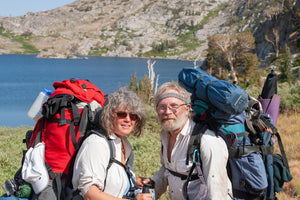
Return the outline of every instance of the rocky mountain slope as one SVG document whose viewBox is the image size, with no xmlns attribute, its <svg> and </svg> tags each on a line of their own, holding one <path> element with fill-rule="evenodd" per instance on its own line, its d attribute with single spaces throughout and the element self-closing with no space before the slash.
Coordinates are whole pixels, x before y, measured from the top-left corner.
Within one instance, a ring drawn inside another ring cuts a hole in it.
<svg viewBox="0 0 300 200">
<path fill-rule="evenodd" d="M 205 58 L 205 53 L 209 36 L 218 33 L 235 33 L 260 24 L 267 19 L 267 12 L 270 7 L 267 1 L 262 3 L 255 0 L 237 0 L 233 1 L 223 0 L 170 0 L 166 1 L 160 0 L 78 0 L 73 3 L 56 9 L 37 13 L 31 13 L 18 17 L 0 17 L 0 53 L 24 53 L 24 45 L 28 45 L 38 53 L 38 57 L 66 57 L 71 58 L 77 55 L 85 56 L 92 55 L 130 57 L 152 57 L 164 47 L 164 54 L 159 54 L 159 57 L 174 59 L 200 60 Z M 250 6 L 262 7 L 249 16 L 249 10 Z M 273 49 L 268 47 L 268 51 L 262 53 L 262 58 Z M 239 18 L 239 23 L 234 23 L 233 18 Z M 241 18 L 247 19 L 241 23 Z"/>
</svg>

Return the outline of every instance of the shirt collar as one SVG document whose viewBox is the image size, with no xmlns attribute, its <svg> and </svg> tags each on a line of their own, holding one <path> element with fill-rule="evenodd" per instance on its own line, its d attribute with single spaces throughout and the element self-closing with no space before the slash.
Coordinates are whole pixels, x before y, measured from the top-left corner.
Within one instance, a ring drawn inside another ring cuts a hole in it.
<svg viewBox="0 0 300 200">
<path fill-rule="evenodd" d="M 191 134 L 191 130 L 192 131 L 195 124 L 193 121 L 193 120 L 188 119 L 182 130 L 181 130 L 179 134 L 183 136 L 186 136 Z"/>
<path fill-rule="evenodd" d="M 118 138 L 115 133 L 111 133 L 111 136 L 110 134 L 109 139 L 114 140 Z"/>
<path fill-rule="evenodd" d="M 109 137 L 109 139 L 116 141 L 122 142 L 121 141 L 121 139 L 114 133 L 112 133 Z M 125 145 L 130 147 L 131 149 L 131 145 L 128 140 L 126 136 L 124 139 L 125 143 Z"/>
</svg>

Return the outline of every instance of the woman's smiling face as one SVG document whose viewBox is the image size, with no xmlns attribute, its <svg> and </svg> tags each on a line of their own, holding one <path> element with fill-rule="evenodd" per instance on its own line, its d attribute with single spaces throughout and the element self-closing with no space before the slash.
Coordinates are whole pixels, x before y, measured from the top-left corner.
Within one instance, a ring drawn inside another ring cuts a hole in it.
<svg viewBox="0 0 300 200">
<path fill-rule="evenodd" d="M 114 111 L 114 117 L 113 122 L 114 132 L 118 137 L 122 138 L 130 134 L 131 132 L 134 128 L 136 120 L 136 114 L 133 113 L 126 109 L 127 110 L 124 110 L 119 108 L 115 110 Z"/>
</svg>

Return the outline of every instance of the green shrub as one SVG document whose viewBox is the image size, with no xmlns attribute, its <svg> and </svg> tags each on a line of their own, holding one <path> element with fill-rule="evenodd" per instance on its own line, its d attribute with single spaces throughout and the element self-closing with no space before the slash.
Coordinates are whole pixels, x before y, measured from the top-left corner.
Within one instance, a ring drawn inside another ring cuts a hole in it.
<svg viewBox="0 0 300 200">
<path fill-rule="evenodd" d="M 286 83 L 279 84 L 278 89 L 278 93 L 281 99 L 280 104 L 280 110 L 283 111 L 289 111 L 293 110 L 299 112 L 300 110 L 300 81 L 298 81 L 294 84 L 290 84 L 285 82 Z"/>
<path fill-rule="evenodd" d="M 293 64 L 293 66 L 300 66 L 300 58 L 296 58 Z"/>
</svg>

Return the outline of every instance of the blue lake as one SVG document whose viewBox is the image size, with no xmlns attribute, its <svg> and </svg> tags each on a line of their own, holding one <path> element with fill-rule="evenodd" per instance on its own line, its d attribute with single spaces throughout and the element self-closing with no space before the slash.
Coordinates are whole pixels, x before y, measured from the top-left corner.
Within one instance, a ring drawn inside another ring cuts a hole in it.
<svg viewBox="0 0 300 200">
<path fill-rule="evenodd" d="M 45 89 L 53 90 L 52 84 L 56 81 L 60 81 L 72 78 L 86 79 L 90 81 L 99 88 L 106 94 L 108 94 L 118 89 L 119 87 L 128 86 L 131 76 L 136 72 L 137 77 L 142 79 L 144 74 L 148 74 L 147 61 L 149 59 L 135 58 L 103 57 L 88 57 L 88 59 L 48 59 L 36 58 L 35 55 L 0 55 L 0 126 L 6 126 L 15 127 L 25 125 L 34 126 L 35 122 L 27 117 L 27 113 L 31 105 L 34 101 L 39 92 Z M 165 82 L 173 80 L 177 80 L 177 75 L 183 67 L 193 67 L 193 62 L 189 61 L 169 60 L 157 59 L 151 61 L 156 61 L 154 68 L 155 73 L 159 76 L 158 84 L 160 85 Z"/>
</svg>

